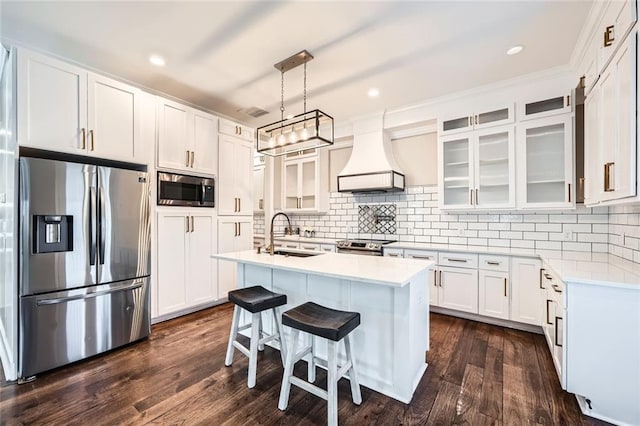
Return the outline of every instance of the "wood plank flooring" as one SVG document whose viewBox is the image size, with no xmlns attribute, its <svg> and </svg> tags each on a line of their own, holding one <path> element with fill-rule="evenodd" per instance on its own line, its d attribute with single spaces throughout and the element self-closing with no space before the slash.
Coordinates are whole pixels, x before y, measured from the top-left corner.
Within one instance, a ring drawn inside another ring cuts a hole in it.
<svg viewBox="0 0 640 426">
<path fill-rule="evenodd" d="M 299 425 L 326 424 L 326 402 L 292 386 L 288 410 L 282 413 L 277 407 L 282 371 L 278 352 L 268 347 L 259 357 L 257 384 L 253 390 L 246 387 L 248 359 L 236 353 L 233 366 L 224 367 L 224 358 L 233 307 L 227 304 L 153 326 L 150 339 L 95 358 L 40 375 L 35 382 L 22 385 L 4 383 L 0 388 L 0 424 L 83 424 L 102 425 L 125 424 L 203 424 L 216 425 L 265 424 L 294 424 Z M 431 349 L 428 355 L 429 366 L 418 387 L 411 403 L 406 405 L 362 387 L 363 404 L 356 406 L 351 402 L 349 385 L 345 378 L 339 384 L 339 421 L 346 425 L 413 425 L 488 424 L 595 425 L 603 423 L 582 415 L 573 396 L 561 389 L 543 336 L 503 328 L 437 314 L 431 314 Z M 326 386 L 326 373 L 319 369 L 317 384 Z M 298 363 L 296 375 L 306 377 L 306 364 Z"/>
</svg>

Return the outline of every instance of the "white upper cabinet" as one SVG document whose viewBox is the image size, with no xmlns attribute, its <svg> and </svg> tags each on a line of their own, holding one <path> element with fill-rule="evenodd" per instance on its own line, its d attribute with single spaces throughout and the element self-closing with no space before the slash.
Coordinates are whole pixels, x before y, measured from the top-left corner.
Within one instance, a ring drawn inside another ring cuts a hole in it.
<svg viewBox="0 0 640 426">
<path fill-rule="evenodd" d="M 608 3 L 603 17 L 596 29 L 595 39 L 600 40 L 597 56 L 598 70 L 600 74 L 608 66 L 610 61 L 617 50 L 621 46 L 632 27 L 637 20 L 636 5 L 634 0 L 613 0 Z"/>
<path fill-rule="evenodd" d="M 316 156 L 294 160 L 284 160 L 283 198 L 282 203 L 285 211 L 290 211 L 317 210 L 317 195 L 319 191 L 319 184 L 317 176 L 318 166 Z"/>
<path fill-rule="evenodd" d="M 637 196 L 637 119 L 636 115 L 637 97 L 637 32 L 633 31 L 619 48 L 585 101 L 585 197 L 585 203 L 589 205 Z"/>
<path fill-rule="evenodd" d="M 571 208 L 575 204 L 574 186 L 572 114 L 565 114 L 519 123 L 517 127 L 518 153 L 518 190 L 519 198 L 518 203 L 520 208 Z"/>
<path fill-rule="evenodd" d="M 253 171 L 253 206 L 254 212 L 264 212 L 264 182 L 265 166 L 254 166 Z"/>
<path fill-rule="evenodd" d="M 218 155 L 219 160 L 218 199 L 218 210 L 220 215 L 251 215 L 253 211 L 253 148 L 252 143 L 242 139 L 221 134 L 219 138 Z"/>
<path fill-rule="evenodd" d="M 135 156 L 143 153 L 136 147 L 139 142 L 140 101 L 141 91 L 133 87 L 52 58 L 20 48 L 18 52 L 17 92 L 18 143 L 23 146 L 124 161 L 146 161 Z"/>
<path fill-rule="evenodd" d="M 225 119 L 219 119 L 219 129 L 220 133 L 238 138 L 250 142 L 255 143 L 254 136 L 254 131 L 253 129 L 238 123 L 233 122 Z"/>
<path fill-rule="evenodd" d="M 216 175 L 218 166 L 217 155 L 218 151 L 217 142 L 217 117 L 212 115 L 166 99 L 158 97 L 158 167 L 197 172 L 212 175 Z"/>
<path fill-rule="evenodd" d="M 546 97 L 537 96 L 532 98 L 527 99 L 517 103 L 517 115 L 519 121 L 541 118 L 553 115 L 568 113 L 572 112 L 572 101 L 570 92 L 557 94 Z"/>
<path fill-rule="evenodd" d="M 439 120 L 439 134 L 444 135 L 478 129 L 507 124 L 514 122 L 514 109 L 513 104 L 504 104 L 506 105 L 477 108 L 475 112 L 460 113 L 448 115 Z"/>
<path fill-rule="evenodd" d="M 515 166 L 514 131 L 512 125 L 508 125 L 448 136 L 440 138 L 439 163 L 443 166 L 439 169 L 441 189 L 441 208 L 446 209 L 511 208 L 515 207 Z"/>
</svg>

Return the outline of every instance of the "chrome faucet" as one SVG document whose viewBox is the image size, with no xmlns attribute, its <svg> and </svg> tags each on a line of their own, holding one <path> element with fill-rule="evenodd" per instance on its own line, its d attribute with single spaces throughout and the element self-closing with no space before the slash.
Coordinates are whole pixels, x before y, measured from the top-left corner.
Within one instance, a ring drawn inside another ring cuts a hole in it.
<svg viewBox="0 0 640 426">
<path fill-rule="evenodd" d="M 284 216 L 287 219 L 289 235 L 292 235 L 293 233 L 292 227 L 290 219 L 286 214 L 282 212 L 279 212 L 274 214 L 271 220 L 270 229 L 270 244 L 268 248 L 269 254 L 273 256 L 274 254 L 274 222 L 276 217 L 280 215 Z"/>
</svg>

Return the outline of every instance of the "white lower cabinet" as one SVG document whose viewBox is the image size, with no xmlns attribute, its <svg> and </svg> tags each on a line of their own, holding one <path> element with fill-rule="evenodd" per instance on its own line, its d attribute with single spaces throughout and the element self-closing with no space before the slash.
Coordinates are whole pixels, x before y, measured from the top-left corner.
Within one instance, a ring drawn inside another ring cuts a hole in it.
<svg viewBox="0 0 640 426">
<path fill-rule="evenodd" d="M 252 231 L 252 217 L 226 217 L 218 219 L 218 252 L 223 253 L 247 250 L 251 250 L 253 242 Z M 218 259 L 218 284 L 217 299 L 227 298 L 228 292 L 237 288 L 237 263 Z"/>
<path fill-rule="evenodd" d="M 215 214 L 208 211 L 198 210 L 186 210 L 171 208 L 160 210 L 157 215 L 158 219 L 157 227 L 158 231 L 158 289 L 157 293 L 158 315 L 164 315 L 215 300 L 217 296 L 216 291 L 216 276 L 217 262 L 210 257 L 216 252 L 217 244 L 215 221 Z"/>
<path fill-rule="evenodd" d="M 407 258 L 429 261 L 437 263 L 438 261 L 438 253 L 436 252 L 420 250 L 406 249 L 404 252 L 404 257 Z M 435 266 L 431 274 L 429 285 L 429 304 L 432 306 L 439 306 L 438 299 L 438 276 L 439 272 L 437 266 Z M 386 255 L 386 248 L 385 253 Z"/>
<path fill-rule="evenodd" d="M 480 270 L 478 276 L 479 276 L 478 289 L 478 314 L 503 319 L 509 319 L 509 272 Z"/>
<path fill-rule="evenodd" d="M 439 271 L 438 306 L 461 311 L 473 313 L 478 313 L 478 271 L 475 269 L 468 269 L 444 266 L 440 266 Z"/>
<path fill-rule="evenodd" d="M 511 273 L 512 281 L 510 307 L 510 320 L 535 325 L 541 325 L 543 320 L 540 301 L 544 293 L 541 281 L 542 276 L 541 271 L 541 264 L 540 260 L 532 258 L 519 258 L 513 257 L 511 260 Z"/>
</svg>

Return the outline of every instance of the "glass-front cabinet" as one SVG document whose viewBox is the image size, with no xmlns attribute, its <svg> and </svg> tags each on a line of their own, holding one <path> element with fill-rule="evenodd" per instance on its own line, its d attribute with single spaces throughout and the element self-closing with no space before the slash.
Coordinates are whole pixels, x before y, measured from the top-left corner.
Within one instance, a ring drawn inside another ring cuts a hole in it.
<svg viewBox="0 0 640 426">
<path fill-rule="evenodd" d="M 317 157 L 315 156 L 296 159 L 288 159 L 284 161 L 283 168 L 283 206 L 285 211 L 313 211 L 318 209 L 317 197 L 318 191 L 317 166 Z"/>
<path fill-rule="evenodd" d="M 519 205 L 523 208 L 552 208 L 571 207 L 574 202 L 573 168 L 572 131 L 572 115 L 567 114 L 558 116 L 529 121 L 518 126 L 519 156 L 518 179 L 519 183 Z"/>
<path fill-rule="evenodd" d="M 442 118 L 439 122 L 439 135 L 445 135 L 483 129 L 490 127 L 505 125 L 514 122 L 514 103 L 507 103 L 497 106 L 489 106 L 481 108 L 477 108 L 475 112 L 459 113 L 451 114 Z"/>
<path fill-rule="evenodd" d="M 441 150 L 441 192 L 443 196 L 440 208 L 453 210 L 472 209 L 515 208 L 515 170 L 514 133 L 513 126 L 509 125 L 451 136 L 440 138 Z"/>
</svg>

